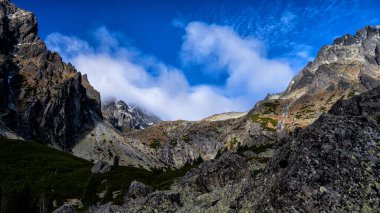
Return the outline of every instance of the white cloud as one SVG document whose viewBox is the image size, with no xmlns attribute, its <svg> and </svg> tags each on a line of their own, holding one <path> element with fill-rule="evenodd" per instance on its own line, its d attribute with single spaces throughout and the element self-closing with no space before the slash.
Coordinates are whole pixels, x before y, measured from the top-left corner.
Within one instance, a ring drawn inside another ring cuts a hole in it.
<svg viewBox="0 0 380 213">
<path fill-rule="evenodd" d="M 132 103 L 140 105 L 164 119 L 169 120 L 183 119 L 190 120 L 197 120 L 218 113 L 230 111 L 244 111 L 249 110 L 257 98 L 268 92 L 278 92 L 284 89 L 292 76 L 292 72 L 286 63 L 265 58 L 265 49 L 262 43 L 253 39 L 245 39 L 240 37 L 230 28 L 194 22 L 187 25 L 181 56 L 190 63 L 198 63 L 209 64 L 215 69 L 227 70 L 228 78 L 223 86 L 199 85 L 195 86 L 190 85 L 182 71 L 174 67 L 164 64 L 153 57 L 142 55 L 134 48 L 121 45 L 118 35 L 110 32 L 105 27 L 101 28 L 94 33 L 94 38 L 96 45 L 91 45 L 87 42 L 78 38 L 55 33 L 48 36 L 46 40 L 47 45 L 50 49 L 58 51 L 66 61 L 70 61 L 80 71 L 87 74 L 92 85 L 101 93 L 103 100 L 109 97 L 114 97 Z"/>
<path fill-rule="evenodd" d="M 245 96 L 249 95 L 253 98 L 269 92 L 273 93 L 282 91 L 292 78 L 293 73 L 287 62 L 266 58 L 264 45 L 259 41 L 252 38 L 242 38 L 230 28 L 216 25 L 209 25 L 198 22 L 194 22 L 187 25 L 185 39 L 182 48 L 182 59 L 187 63 L 206 64 L 212 70 L 228 71 L 228 78 L 226 82 L 226 91 L 232 95 Z"/>
</svg>

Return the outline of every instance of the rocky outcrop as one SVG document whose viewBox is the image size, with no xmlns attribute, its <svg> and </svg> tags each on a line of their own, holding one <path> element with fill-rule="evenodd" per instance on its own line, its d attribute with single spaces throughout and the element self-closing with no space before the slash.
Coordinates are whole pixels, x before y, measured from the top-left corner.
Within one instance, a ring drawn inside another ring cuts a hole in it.
<svg viewBox="0 0 380 213">
<path fill-rule="evenodd" d="M 296 137 L 284 140 L 281 147 L 275 155 L 262 177 L 273 177 L 270 181 L 262 180 L 267 189 L 265 196 L 254 202 L 246 202 L 241 209 L 251 207 L 261 211 L 292 212 L 376 212 L 380 210 L 379 202 L 380 188 L 379 182 L 380 166 L 380 148 L 379 144 L 380 134 L 379 124 L 371 116 L 380 113 L 380 87 L 352 99 L 335 104 L 329 114 L 324 114 L 313 124 L 298 133 Z M 252 189 L 252 195 L 258 191 L 254 187 L 248 187 Z M 358 106 L 368 106 L 357 110 Z"/>
<path fill-rule="evenodd" d="M 102 112 L 105 120 L 111 124 L 115 128 L 123 132 L 128 132 L 132 130 L 139 129 L 145 129 L 157 123 L 161 122 L 161 119 L 156 116 L 137 106 L 128 106 L 125 102 L 121 101 L 108 100 L 102 107 Z"/>
<path fill-rule="evenodd" d="M 126 197 L 126 199 L 130 199 L 143 198 L 148 197 L 146 196 L 154 191 L 153 188 L 146 185 L 142 183 L 137 181 L 133 181 L 130 185 L 129 190 L 128 188 L 128 193 Z"/>
<path fill-rule="evenodd" d="M 100 103 L 99 97 L 91 94 L 96 92 L 88 87 L 83 86 L 83 77 L 72 65 L 63 63 L 61 58 L 57 53 L 49 51 L 37 34 L 37 24 L 35 16 L 29 12 L 18 8 L 7 0 L 1 0 L 0 5 L 0 86 L 0 117 L 5 126 L 25 139 L 30 139 L 50 144 L 60 149 L 69 150 L 73 146 L 75 136 L 84 129 L 91 127 L 92 123 L 90 118 L 90 112 L 100 113 L 99 105 L 93 104 L 94 101 Z"/>
<path fill-rule="evenodd" d="M 267 131 L 258 123 L 253 122 L 247 115 L 242 117 L 223 120 L 182 121 L 162 122 L 147 129 L 127 134 L 125 136 L 135 144 L 142 144 L 147 147 L 149 152 L 156 156 L 167 165 L 173 167 L 180 168 L 188 162 L 193 162 L 200 158 L 207 161 L 215 158 L 220 153 L 226 150 L 236 149 L 240 146 L 258 146 L 264 144 L 272 144 L 279 140 L 283 136 L 275 131 Z"/>
<path fill-rule="evenodd" d="M 111 166 L 106 162 L 100 160 L 96 162 L 91 169 L 91 172 L 94 173 L 106 173 L 110 171 L 111 170 Z"/>
</svg>

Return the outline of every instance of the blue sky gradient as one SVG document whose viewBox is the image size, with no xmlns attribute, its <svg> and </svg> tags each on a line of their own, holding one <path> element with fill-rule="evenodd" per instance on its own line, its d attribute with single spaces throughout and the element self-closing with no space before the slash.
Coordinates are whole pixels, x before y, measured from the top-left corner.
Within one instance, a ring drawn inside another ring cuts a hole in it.
<svg viewBox="0 0 380 213">
<path fill-rule="evenodd" d="M 71 60 L 79 62 L 78 56 L 85 54 L 90 55 L 106 55 L 128 61 L 144 70 L 144 74 L 153 79 L 139 88 L 157 87 L 155 77 L 162 77 L 162 67 L 168 70 L 176 70 L 182 78 L 188 94 L 206 85 L 212 92 L 239 104 L 239 108 L 232 104 L 225 108 L 218 108 L 207 110 L 206 114 L 194 110 L 194 115 L 186 115 L 193 110 L 173 115 L 162 110 L 154 111 L 153 105 L 141 100 L 134 100 L 133 96 L 119 97 L 125 99 L 130 98 L 166 119 L 198 119 L 209 114 L 226 111 L 246 111 L 269 92 L 280 92 L 287 84 L 282 82 L 279 87 L 268 84 L 263 85 L 261 91 L 247 82 L 241 83 L 237 76 L 242 75 L 249 78 L 247 66 L 259 67 L 264 66 L 279 68 L 287 82 L 289 67 L 293 76 L 309 61 L 313 59 L 323 45 L 331 44 L 335 38 L 347 34 L 352 34 L 364 26 L 380 24 L 378 13 L 380 6 L 376 1 L 361 1 L 357 0 L 347 1 L 304 1 L 294 0 L 250 1 L 246 0 L 234 1 L 221 0 L 209 1 L 194 0 L 190 1 L 163 1 L 143 0 L 137 1 L 113 0 L 108 2 L 97 0 L 88 1 L 80 0 L 51 1 L 41 0 L 12 0 L 19 6 L 35 13 L 38 19 L 40 36 L 47 42 L 49 48 L 60 51 L 66 61 Z M 206 35 L 214 42 L 211 46 L 197 43 L 193 38 Z M 240 57 L 250 56 L 258 58 L 254 63 L 248 59 L 244 61 L 232 56 L 242 52 L 248 53 Z M 84 45 L 72 52 L 67 52 L 67 44 Z M 251 82 L 260 79 L 259 75 L 252 74 Z M 200 51 L 206 47 L 212 51 Z M 175 103 L 170 111 L 176 110 Z M 237 84 L 248 85 L 240 88 Z M 250 49 L 244 49 L 244 45 L 248 45 Z M 229 40 L 237 41 L 231 45 Z M 217 45 L 229 47 L 222 49 Z M 73 63 L 78 67 L 82 65 Z M 203 106 L 200 102 L 197 106 Z M 108 35 L 110 39 L 105 39 Z"/>
</svg>

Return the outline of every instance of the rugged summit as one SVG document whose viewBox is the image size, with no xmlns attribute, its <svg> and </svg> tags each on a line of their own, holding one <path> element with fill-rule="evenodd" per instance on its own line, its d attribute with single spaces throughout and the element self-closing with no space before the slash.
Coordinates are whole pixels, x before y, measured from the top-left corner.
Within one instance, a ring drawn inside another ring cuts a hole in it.
<svg viewBox="0 0 380 213">
<path fill-rule="evenodd" d="M 292 131 L 297 127 L 305 127 L 313 122 L 324 112 L 328 111 L 335 102 L 374 88 L 380 85 L 380 27 L 377 26 L 373 27 L 369 26 L 360 30 L 354 35 L 347 35 L 336 39 L 332 45 L 324 46 L 319 52 L 315 60 L 307 65 L 290 83 L 286 91 L 280 94 L 271 96 L 256 105 L 251 114 L 260 114 L 260 116 L 270 118 L 278 121 L 277 129 Z"/>
<path fill-rule="evenodd" d="M 0 113 L 2 124 L 25 139 L 31 139 L 50 144 L 58 148 L 68 150 L 73 146 L 74 137 L 82 130 L 91 126 L 90 113 L 100 113 L 100 107 L 91 103 L 100 101 L 96 95 L 91 97 L 86 94 L 99 94 L 91 87 L 84 88 L 82 75 L 71 65 L 63 63 L 61 58 L 57 53 L 49 51 L 37 34 L 37 24 L 35 16 L 31 13 L 18 8 L 7 0 L 1 0 L 0 5 L 0 86 Z"/>
<path fill-rule="evenodd" d="M 161 119 L 151 113 L 150 113 L 138 106 L 133 105 L 129 106 L 124 102 L 120 100 L 118 101 L 110 100 L 102 105 L 102 113 L 105 120 L 111 124 L 115 128 L 123 132 L 127 132 L 136 129 L 145 129 L 155 124 L 160 123 Z"/>
</svg>

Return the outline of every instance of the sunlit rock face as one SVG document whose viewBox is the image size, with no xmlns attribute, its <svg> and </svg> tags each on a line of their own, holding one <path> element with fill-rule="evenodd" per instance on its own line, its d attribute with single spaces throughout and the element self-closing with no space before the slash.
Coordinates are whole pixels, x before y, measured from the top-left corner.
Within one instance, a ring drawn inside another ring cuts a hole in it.
<svg viewBox="0 0 380 213">
<path fill-rule="evenodd" d="M 278 120 L 280 124 L 279 128 L 292 131 L 297 127 L 303 127 L 307 126 L 316 120 L 323 112 L 327 112 L 335 102 L 341 99 L 346 99 L 355 95 L 374 88 L 380 85 L 380 28 L 369 26 L 360 30 L 354 35 L 347 35 L 336 39 L 332 45 L 324 46 L 319 52 L 315 60 L 307 65 L 298 75 L 293 78 L 286 91 L 280 94 L 269 97 L 258 104 L 252 113 L 264 114 L 266 116 Z"/>
<path fill-rule="evenodd" d="M 82 76 L 72 65 L 63 63 L 61 58 L 57 53 L 47 50 L 45 45 L 37 34 L 37 24 L 35 16 L 29 12 L 18 8 L 7 0 L 2 0 L 0 4 L 0 85 L 0 115 L 3 124 L 23 138 L 40 141 L 61 149 L 68 150 L 73 146 L 75 136 L 84 129 L 91 127 L 92 123 L 89 117 L 90 112 L 100 113 L 100 105 L 92 104 L 94 102 L 100 103 L 99 94 L 89 84 L 84 88 Z"/>
</svg>

